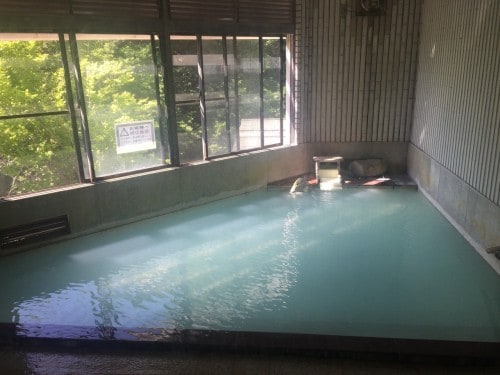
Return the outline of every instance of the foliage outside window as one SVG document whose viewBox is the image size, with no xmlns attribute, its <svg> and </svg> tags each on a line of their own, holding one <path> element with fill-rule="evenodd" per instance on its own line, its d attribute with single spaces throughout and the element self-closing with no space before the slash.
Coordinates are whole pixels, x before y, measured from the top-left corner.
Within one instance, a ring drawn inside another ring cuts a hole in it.
<svg viewBox="0 0 500 375">
<path fill-rule="evenodd" d="M 282 57 L 283 53 L 283 43 L 280 39 L 274 38 L 263 38 L 263 68 L 262 72 L 263 76 L 263 100 L 264 104 L 263 108 L 264 132 L 264 145 L 270 145 L 280 143 L 289 143 L 289 132 L 282 131 L 282 120 L 285 109 L 283 99 L 285 95 L 284 82 L 283 74 L 285 73 L 284 62 Z"/>
<path fill-rule="evenodd" d="M 71 122 L 66 100 L 65 78 L 61 55 L 60 45 L 57 35 L 38 35 L 37 40 L 30 40 L 29 36 L 2 39 L 0 34 L 0 196 L 18 194 L 46 189 L 79 182 Z"/>
<path fill-rule="evenodd" d="M 168 165 L 170 158 L 168 144 L 172 142 L 179 148 L 179 160 L 184 163 L 287 142 L 283 126 L 284 68 L 283 37 L 189 36 L 171 36 L 173 87 L 163 87 L 164 66 L 161 62 L 158 38 L 147 35 L 77 35 L 9 34 L 0 34 L 0 197 L 36 191 Z M 175 94 L 176 139 L 168 140 L 165 101 L 169 94 Z"/>
<path fill-rule="evenodd" d="M 284 97 L 284 67 L 283 38 L 277 37 L 260 38 L 256 37 L 236 37 L 204 36 L 200 38 L 193 36 L 174 36 L 172 43 L 176 101 L 177 120 L 181 161 L 186 162 L 219 156 L 235 152 L 282 144 L 289 141 L 289 137 L 283 137 Z"/>
<path fill-rule="evenodd" d="M 160 131 L 160 121 L 161 105 L 157 97 L 159 90 L 155 85 L 155 67 L 153 57 L 155 40 L 151 41 L 148 36 L 140 37 L 77 35 L 77 43 L 89 131 L 96 177 L 111 175 L 163 165 L 165 160 Z M 147 126 L 150 120 L 154 126 L 151 135 L 153 144 L 149 148 L 132 152 L 120 151 L 117 144 L 121 140 L 135 142 L 140 146 L 141 140 L 146 140 L 150 130 Z"/>
<path fill-rule="evenodd" d="M 178 38 L 174 37 L 171 42 L 174 85 L 176 108 L 177 129 L 180 158 L 181 162 L 187 162 L 199 160 L 203 159 L 202 144 L 202 129 L 200 115 L 199 93 L 198 56 L 198 50 L 196 36 Z"/>
</svg>

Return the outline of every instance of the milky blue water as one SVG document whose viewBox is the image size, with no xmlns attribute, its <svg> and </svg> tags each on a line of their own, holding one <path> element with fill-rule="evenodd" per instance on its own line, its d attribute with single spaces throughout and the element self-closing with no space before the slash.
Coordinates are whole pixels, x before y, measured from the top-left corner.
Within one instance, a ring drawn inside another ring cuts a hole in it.
<svg viewBox="0 0 500 375">
<path fill-rule="evenodd" d="M 383 337 L 459 340 L 500 341 L 500 278 L 474 250 L 419 192 L 403 189 L 347 189 L 330 192 L 318 191 L 294 195 L 281 191 L 260 191 L 159 217 L 0 259 L 0 321 L 28 324 L 50 324 L 75 326 L 230 330 L 305 333 Z"/>
</svg>

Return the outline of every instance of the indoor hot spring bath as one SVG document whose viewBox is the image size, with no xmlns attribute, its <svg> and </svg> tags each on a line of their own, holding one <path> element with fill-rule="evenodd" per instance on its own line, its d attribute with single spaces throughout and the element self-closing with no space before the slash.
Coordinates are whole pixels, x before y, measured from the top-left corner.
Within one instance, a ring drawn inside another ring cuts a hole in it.
<svg viewBox="0 0 500 375">
<path fill-rule="evenodd" d="M 500 341 L 500 277 L 420 192 L 410 189 L 346 189 L 325 192 L 317 190 L 294 195 L 280 190 L 262 190 L 146 220 L 2 258 L 0 276 L 2 341 L 40 340 L 139 344 L 144 343 L 244 350 L 254 348 L 295 352 L 359 351 L 422 354 L 443 354 L 494 355 Z"/>
</svg>

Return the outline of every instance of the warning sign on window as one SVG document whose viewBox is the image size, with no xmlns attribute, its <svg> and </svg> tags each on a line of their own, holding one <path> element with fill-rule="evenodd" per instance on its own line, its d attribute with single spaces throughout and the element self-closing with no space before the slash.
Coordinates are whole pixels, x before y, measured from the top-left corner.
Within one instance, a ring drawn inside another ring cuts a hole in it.
<svg viewBox="0 0 500 375">
<path fill-rule="evenodd" d="M 119 154 L 155 149 L 156 147 L 154 128 L 154 120 L 146 120 L 148 121 L 143 121 L 128 123 L 115 124 L 115 133 L 117 152 Z"/>
</svg>

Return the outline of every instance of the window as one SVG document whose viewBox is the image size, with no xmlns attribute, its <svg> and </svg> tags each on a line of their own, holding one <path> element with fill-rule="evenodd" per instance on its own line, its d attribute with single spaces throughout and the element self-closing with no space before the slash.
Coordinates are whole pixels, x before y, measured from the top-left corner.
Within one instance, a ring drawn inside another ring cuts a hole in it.
<svg viewBox="0 0 500 375">
<path fill-rule="evenodd" d="M 50 34 L 0 34 L 0 196 L 31 192 L 79 182 L 78 164 L 74 146 L 75 142 L 70 111 L 67 104 L 67 82 L 68 72 L 63 63 L 61 45 L 58 35 Z"/>
<path fill-rule="evenodd" d="M 174 37 L 171 42 L 174 86 L 176 106 L 176 113 L 178 141 L 180 158 L 181 163 L 199 160 L 203 159 L 202 136 L 202 131 L 200 115 L 198 61 L 198 53 L 197 40 L 195 36 L 189 36 L 180 38 Z"/>
<path fill-rule="evenodd" d="M 169 41 L 160 40 L 157 35 L 94 34 L 68 33 L 64 34 L 0 34 L 0 196 L 25 193 L 167 166 L 171 160 L 187 163 L 219 157 L 239 152 L 288 143 L 289 130 L 284 120 L 285 36 L 171 35 Z M 159 45 L 170 47 L 171 55 L 166 57 Z M 169 114 L 174 114 L 168 122 L 166 102 L 172 103 Z M 162 59 L 171 59 L 172 64 L 166 64 Z"/>
<path fill-rule="evenodd" d="M 85 35 L 77 34 L 76 38 L 84 102 L 86 113 L 95 176 L 100 177 L 165 165 L 167 161 L 160 130 L 162 107 L 160 96 L 160 80 L 157 75 L 157 39 L 149 36 L 129 36 Z"/>
<path fill-rule="evenodd" d="M 283 38 L 263 38 L 262 42 L 263 56 L 262 84 L 263 96 L 264 145 L 281 144 L 290 144 L 290 131 L 283 131 L 283 119 L 285 111 L 284 105 L 285 103 L 284 99 L 286 94 L 284 87 L 285 77 L 284 40 Z"/>
<path fill-rule="evenodd" d="M 284 113 L 284 81 L 285 73 L 284 48 L 284 37 L 224 36 L 173 36 L 172 42 L 175 88 L 177 121 L 181 162 L 186 162 L 216 157 L 236 152 L 283 144 L 289 141 L 288 131 L 283 121 Z"/>
<path fill-rule="evenodd" d="M 237 74 L 238 80 L 239 120 L 239 150 L 259 148 L 262 146 L 261 117 L 261 102 L 260 98 L 261 90 L 261 66 L 259 56 L 259 38 L 248 38 L 238 37 L 236 41 Z"/>
<path fill-rule="evenodd" d="M 231 151 L 231 143 L 230 145 L 231 134 L 229 127 L 228 88 L 227 63 L 227 56 L 225 38 L 205 36 L 201 38 L 203 85 L 202 102 L 201 108 L 202 122 L 204 119 L 206 130 L 207 156 L 226 154 Z"/>
</svg>

